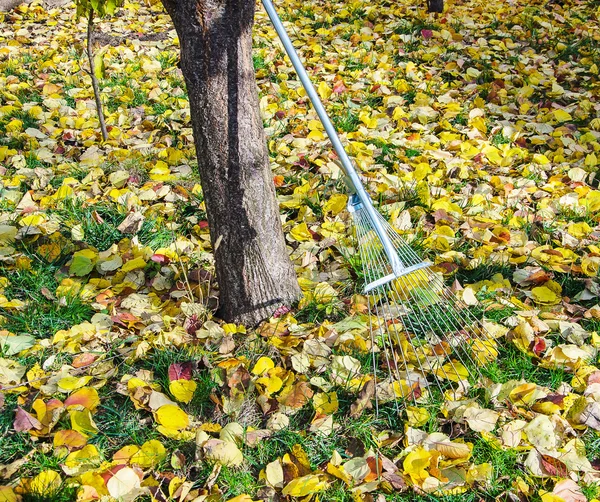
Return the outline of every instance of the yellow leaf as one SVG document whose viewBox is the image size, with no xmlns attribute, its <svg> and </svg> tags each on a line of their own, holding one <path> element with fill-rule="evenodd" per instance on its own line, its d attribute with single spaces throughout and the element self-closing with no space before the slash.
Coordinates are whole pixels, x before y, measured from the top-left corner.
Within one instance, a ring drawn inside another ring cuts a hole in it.
<svg viewBox="0 0 600 502">
<path fill-rule="evenodd" d="M 60 474 L 54 471 L 46 470 L 40 473 L 29 482 L 29 492 L 37 494 L 44 494 L 56 492 L 60 487 L 62 483 Z"/>
<path fill-rule="evenodd" d="M 579 239 L 584 237 L 588 235 L 592 232 L 592 228 L 585 222 L 580 222 L 578 223 L 571 223 L 567 228 L 567 232 L 574 237 Z"/>
<path fill-rule="evenodd" d="M 327 201 L 323 206 L 323 211 L 326 213 L 331 213 L 332 215 L 336 215 L 340 213 L 347 205 L 348 197 L 344 194 L 333 194 Z"/>
<path fill-rule="evenodd" d="M 339 408 L 339 404 L 337 394 L 335 391 L 328 393 L 318 393 L 314 395 L 313 399 L 313 403 L 315 410 L 318 415 L 330 415 L 336 412 Z"/>
<path fill-rule="evenodd" d="M 264 356 L 259 358 L 259 359 L 256 363 L 251 371 L 255 375 L 261 375 L 275 367 L 274 361 L 268 357 Z"/>
<path fill-rule="evenodd" d="M 84 387 L 92 378 L 91 376 L 87 376 L 79 377 L 67 376 L 58 381 L 58 389 L 62 392 L 70 392 L 77 389 Z"/>
<path fill-rule="evenodd" d="M 421 447 L 418 447 L 407 455 L 403 462 L 404 473 L 409 475 L 412 481 L 415 485 L 420 486 L 429 476 L 427 469 L 430 465 L 430 461 L 433 456 L 431 452 L 426 450 Z"/>
<path fill-rule="evenodd" d="M 428 422 L 430 418 L 430 414 L 426 408 L 421 408 L 413 406 L 407 406 L 406 411 L 408 419 L 408 424 L 412 427 L 418 428 L 424 426 Z"/>
<path fill-rule="evenodd" d="M 97 427 L 92 418 L 89 409 L 85 409 L 82 411 L 74 410 L 70 411 L 71 426 L 73 430 L 77 431 L 87 436 L 95 435 L 98 431 Z"/>
<path fill-rule="evenodd" d="M 128 261 L 121 267 L 121 271 L 124 272 L 129 272 L 138 269 L 144 268 L 146 266 L 146 262 L 141 255 L 137 257 Z"/>
<path fill-rule="evenodd" d="M 166 458 L 167 454 L 165 447 L 157 440 L 151 440 L 146 442 L 145 442 L 139 450 L 131 456 L 130 463 L 138 465 L 143 468 L 150 468 L 157 465 Z"/>
<path fill-rule="evenodd" d="M 284 496 L 299 497 L 303 497 L 324 490 L 328 485 L 326 481 L 321 481 L 318 475 L 310 475 L 300 477 L 292 480 L 284 487 L 282 493 Z"/>
<path fill-rule="evenodd" d="M 332 91 L 328 85 L 323 81 L 322 80 L 318 87 L 318 93 L 320 96 L 322 100 L 326 100 L 329 98 L 332 93 Z"/>
<path fill-rule="evenodd" d="M 156 418 L 159 423 L 160 424 L 168 428 L 179 430 L 187 428 L 189 424 L 189 418 L 187 414 L 177 406 L 173 405 L 162 405 L 156 412 Z"/>
<path fill-rule="evenodd" d="M 14 492 L 12 488 L 8 486 L 0 486 L 0 502 L 18 502 L 17 496 Z"/>
<path fill-rule="evenodd" d="M 98 465 L 100 462 L 100 458 L 98 450 L 94 445 L 89 444 L 86 445 L 80 450 L 75 451 L 69 454 L 64 461 L 64 465 L 69 469 L 74 470 L 82 466 L 98 461 Z M 66 472 L 70 475 L 77 474 L 76 472 Z"/>
<path fill-rule="evenodd" d="M 205 452 L 205 458 L 225 466 L 240 466 L 243 462 L 243 455 L 235 443 L 218 439 L 210 439 L 202 445 Z"/>
<path fill-rule="evenodd" d="M 197 385 L 195 381 L 191 380 L 180 379 L 169 382 L 169 389 L 171 393 L 177 401 L 185 403 L 189 403 L 192 399 L 196 389 Z"/>
<path fill-rule="evenodd" d="M 467 379 L 469 375 L 468 369 L 461 363 L 457 361 L 451 361 L 440 368 L 436 370 L 436 375 L 440 378 L 445 379 L 456 382 Z"/>
<path fill-rule="evenodd" d="M 263 386 L 265 389 L 266 393 L 270 395 L 275 393 L 279 391 L 283 387 L 283 383 L 282 379 L 275 375 L 270 376 L 264 376 L 256 380 L 256 383 Z"/>
<path fill-rule="evenodd" d="M 150 179 L 156 181 L 170 181 L 174 179 L 174 177 L 171 173 L 170 169 L 166 163 L 162 161 L 157 161 L 155 165 L 151 170 L 149 174 Z"/>
<path fill-rule="evenodd" d="M 546 165 L 550 163 L 550 160 L 543 154 L 534 154 L 532 159 L 534 163 L 541 165 Z"/>
<path fill-rule="evenodd" d="M 561 109 L 557 109 L 552 112 L 554 117 L 557 121 L 558 122 L 565 122 L 571 120 L 572 120 L 572 116 L 567 112 Z"/>
<path fill-rule="evenodd" d="M 289 234 L 294 240 L 301 242 L 305 241 L 309 241 L 313 239 L 313 237 L 308 228 L 307 223 L 303 222 L 294 227 Z"/>
<path fill-rule="evenodd" d="M 541 305 L 554 305 L 560 303 L 561 297 L 549 288 L 545 286 L 540 286 L 532 289 L 531 291 L 534 302 Z"/>
</svg>

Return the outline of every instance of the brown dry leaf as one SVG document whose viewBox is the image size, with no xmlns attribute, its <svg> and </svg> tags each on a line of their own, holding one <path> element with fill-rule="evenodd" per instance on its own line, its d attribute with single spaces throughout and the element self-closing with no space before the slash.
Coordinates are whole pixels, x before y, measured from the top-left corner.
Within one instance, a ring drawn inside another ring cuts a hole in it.
<svg viewBox="0 0 600 502">
<path fill-rule="evenodd" d="M 358 395 L 357 401 L 352 404 L 350 410 L 350 416 L 353 418 L 358 418 L 364 411 L 372 408 L 372 400 L 375 395 L 375 384 L 374 380 L 368 380 L 363 386 L 361 390 Z"/>
<path fill-rule="evenodd" d="M 299 381 L 292 385 L 284 388 L 277 399 L 282 405 L 295 409 L 301 408 L 310 401 L 314 394 L 314 392 L 306 381 Z"/>
</svg>

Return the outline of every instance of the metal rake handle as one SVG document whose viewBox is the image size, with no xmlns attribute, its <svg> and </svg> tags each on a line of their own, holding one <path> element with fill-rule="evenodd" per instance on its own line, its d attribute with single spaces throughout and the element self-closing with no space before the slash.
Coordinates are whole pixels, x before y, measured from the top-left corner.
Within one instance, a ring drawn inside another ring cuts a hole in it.
<svg viewBox="0 0 600 502">
<path fill-rule="evenodd" d="M 373 206 L 371 199 L 367 193 L 353 164 L 349 158 L 331 121 L 293 45 L 271 0 L 262 0 L 263 5 L 296 71 L 309 98 L 312 103 L 339 158 L 346 175 L 350 179 L 349 188 L 359 200 L 367 214 L 372 225 L 384 249 L 395 276 L 404 275 L 407 271 L 377 216 L 377 212 Z M 350 203 L 349 208 L 359 209 L 356 203 Z"/>
</svg>

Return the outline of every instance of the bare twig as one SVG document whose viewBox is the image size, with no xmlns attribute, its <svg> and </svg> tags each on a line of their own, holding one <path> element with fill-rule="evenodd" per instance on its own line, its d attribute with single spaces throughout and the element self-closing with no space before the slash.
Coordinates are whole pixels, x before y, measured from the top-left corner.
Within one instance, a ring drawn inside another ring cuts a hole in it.
<svg viewBox="0 0 600 502">
<path fill-rule="evenodd" d="M 94 61 L 92 43 L 93 27 L 94 13 L 93 9 L 90 9 L 87 28 L 87 50 L 90 68 L 90 75 L 92 82 L 98 117 L 102 134 L 103 140 L 107 142 L 108 136 L 102 106 L 98 81 L 95 72 L 95 65 Z"/>
</svg>

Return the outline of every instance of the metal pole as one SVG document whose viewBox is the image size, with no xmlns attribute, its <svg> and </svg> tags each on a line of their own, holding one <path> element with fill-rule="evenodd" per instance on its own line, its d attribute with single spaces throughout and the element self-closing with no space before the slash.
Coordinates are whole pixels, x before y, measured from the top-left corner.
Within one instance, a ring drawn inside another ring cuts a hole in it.
<svg viewBox="0 0 600 502">
<path fill-rule="evenodd" d="M 402 275 L 405 268 L 398 256 L 392 243 L 377 217 L 377 213 L 369 196 L 366 191 L 354 166 L 349 158 L 329 117 L 281 21 L 271 0 L 262 0 L 263 5 L 297 73 L 308 96 L 312 103 L 339 158 L 345 172 L 351 183 L 350 189 L 356 194 L 366 211 L 370 221 L 382 244 L 389 260 L 395 275 Z"/>
</svg>

